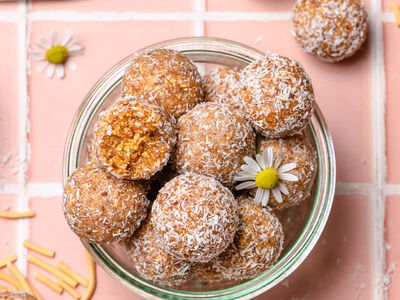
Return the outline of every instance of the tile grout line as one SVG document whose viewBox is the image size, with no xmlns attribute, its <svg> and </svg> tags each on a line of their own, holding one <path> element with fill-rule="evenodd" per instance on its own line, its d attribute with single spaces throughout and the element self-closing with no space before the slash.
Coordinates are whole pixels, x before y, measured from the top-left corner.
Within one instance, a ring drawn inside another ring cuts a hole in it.
<svg viewBox="0 0 400 300">
<path fill-rule="evenodd" d="M 18 210 L 25 211 L 29 209 L 29 200 L 26 191 L 27 177 L 28 159 L 28 142 L 27 138 L 28 130 L 27 77 L 27 55 L 26 38 L 27 20 L 26 15 L 27 11 L 26 7 L 25 0 L 20 0 L 18 6 L 18 11 L 19 15 L 18 20 L 18 94 L 19 113 L 18 115 L 19 129 L 19 158 L 20 166 L 18 174 L 19 189 L 18 198 Z M 22 245 L 23 241 L 29 236 L 29 219 L 18 220 L 17 231 L 17 256 L 18 254 L 17 266 L 25 275 L 27 271 L 27 265 L 26 261 L 27 251 Z"/>
<path fill-rule="evenodd" d="M 372 105 L 372 123 L 373 159 L 374 157 L 373 166 L 375 187 L 374 191 L 373 212 L 374 252 L 374 273 L 375 277 L 374 288 L 374 300 L 387 299 L 387 295 L 384 285 L 384 280 L 386 265 L 386 257 L 384 235 L 385 209 L 385 188 L 386 168 L 385 145 L 385 83 L 384 62 L 382 21 L 381 9 L 382 5 L 381 0 L 376 0 L 371 2 L 371 26 L 370 45 L 372 57 L 371 61 L 372 79 L 376 84 L 371 85 Z"/>
<path fill-rule="evenodd" d="M 194 29 L 195 36 L 204 36 L 205 34 L 205 27 L 204 20 L 205 22 L 204 16 L 205 18 L 206 5 L 205 0 L 194 0 L 195 2 L 196 19 L 195 20 L 195 31 Z"/>
</svg>

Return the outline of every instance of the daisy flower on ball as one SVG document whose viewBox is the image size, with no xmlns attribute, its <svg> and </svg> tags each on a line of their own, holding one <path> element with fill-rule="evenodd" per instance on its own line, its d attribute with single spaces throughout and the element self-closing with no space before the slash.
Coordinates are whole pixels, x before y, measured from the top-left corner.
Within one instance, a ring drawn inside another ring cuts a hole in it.
<svg viewBox="0 0 400 300">
<path fill-rule="evenodd" d="M 31 53 L 30 58 L 32 60 L 43 61 L 38 67 L 36 71 L 41 72 L 47 68 L 46 73 L 46 78 L 52 78 L 56 74 L 58 78 L 63 78 L 65 75 L 65 66 L 68 66 L 71 70 L 76 70 L 76 65 L 71 59 L 72 56 L 82 55 L 83 46 L 76 44 L 77 37 L 72 35 L 72 31 L 66 29 L 59 40 L 57 33 L 54 29 L 51 33 L 50 40 L 43 38 L 39 39 L 36 45 L 44 51 L 40 53 Z"/>
<path fill-rule="evenodd" d="M 249 189 L 257 188 L 256 194 L 254 199 L 255 203 L 260 204 L 263 206 L 267 206 L 271 192 L 278 203 L 282 203 L 282 194 L 287 195 L 289 192 L 285 184 L 285 181 L 297 181 L 299 180 L 297 176 L 288 172 L 296 168 L 296 163 L 288 163 L 281 166 L 282 158 L 280 151 L 274 156 L 272 147 L 268 147 L 262 154 L 256 154 L 255 160 L 247 156 L 244 158 L 245 164 L 241 166 L 241 170 L 235 178 L 235 181 L 244 181 L 235 187 L 236 190 Z"/>
</svg>

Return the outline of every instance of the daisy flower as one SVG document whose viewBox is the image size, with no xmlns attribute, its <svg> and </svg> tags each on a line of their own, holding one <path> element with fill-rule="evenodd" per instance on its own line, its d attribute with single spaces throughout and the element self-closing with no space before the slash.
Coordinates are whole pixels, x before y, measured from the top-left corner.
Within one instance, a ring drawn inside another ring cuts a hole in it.
<svg viewBox="0 0 400 300">
<path fill-rule="evenodd" d="M 36 60 L 43 61 L 36 70 L 39 72 L 41 72 L 47 68 L 46 74 L 47 78 L 52 78 L 56 72 L 57 78 L 63 78 L 65 75 L 65 65 L 68 65 L 69 69 L 75 70 L 76 66 L 69 57 L 79 55 L 82 53 L 83 47 L 74 43 L 77 41 L 77 37 L 73 36 L 71 30 L 65 30 L 60 40 L 58 40 L 57 32 L 53 30 L 51 34 L 50 41 L 42 38 L 35 44 L 45 52 L 39 53 L 31 53 L 31 60 Z"/>
<path fill-rule="evenodd" d="M 254 200 L 257 204 L 261 204 L 263 206 L 267 206 L 271 191 L 277 202 L 282 204 L 282 193 L 286 195 L 289 193 L 287 188 L 282 181 L 298 181 L 298 177 L 288 172 L 296 168 L 296 163 L 288 163 L 281 166 L 282 156 L 279 152 L 274 158 L 273 150 L 272 147 L 268 147 L 262 154 L 256 154 L 256 158 L 255 160 L 247 156 L 244 158 L 245 164 L 241 166 L 241 170 L 235 178 L 235 181 L 244 181 L 235 187 L 236 190 L 249 189 L 257 188 L 256 196 Z"/>
</svg>

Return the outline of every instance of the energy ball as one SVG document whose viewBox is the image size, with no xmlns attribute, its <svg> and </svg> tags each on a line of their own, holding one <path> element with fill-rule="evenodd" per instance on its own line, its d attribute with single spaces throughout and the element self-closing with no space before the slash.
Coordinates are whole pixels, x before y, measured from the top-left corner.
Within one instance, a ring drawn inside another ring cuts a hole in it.
<svg viewBox="0 0 400 300">
<path fill-rule="evenodd" d="M 150 215 L 144 222 L 144 223 L 134 234 L 130 241 L 128 248 L 128 254 L 135 266 L 138 273 L 145 278 L 161 285 L 174 286 L 180 285 L 192 279 L 194 274 L 193 269 L 194 271 L 193 263 L 183 260 L 176 259 L 165 251 L 160 244 L 153 228 L 153 226 Z"/>
<path fill-rule="evenodd" d="M 118 102 L 100 114 L 99 119 L 94 129 L 93 142 L 95 153 L 98 160 L 105 168 L 115 176 L 122 179 L 129 179 L 134 180 L 147 179 L 167 164 L 176 141 L 176 134 L 175 121 L 162 108 L 155 104 L 144 100 L 130 99 L 126 99 Z"/>
<path fill-rule="evenodd" d="M 220 255 L 215 260 L 215 268 L 222 273 L 225 278 L 232 280 L 240 280 L 253 278 L 268 270 L 278 259 L 281 254 L 283 248 L 284 236 L 282 226 L 278 219 L 272 212 L 267 209 L 255 204 L 253 199 L 247 196 L 240 196 L 238 199 L 240 224 L 233 243 Z"/>
<path fill-rule="evenodd" d="M 198 264 L 196 269 L 195 272 L 195 278 L 201 282 L 206 284 L 211 283 L 217 283 L 226 280 L 226 279 L 222 274 L 222 273 L 215 268 L 215 264 L 214 260 L 211 260 L 210 262 Z"/>
<path fill-rule="evenodd" d="M 255 134 L 250 124 L 240 112 L 234 109 L 229 104 L 222 104 L 209 102 L 200 104 L 180 119 L 177 125 L 178 139 L 175 152 L 174 159 L 177 168 L 180 173 L 189 172 L 205 175 L 214 176 L 224 184 L 229 187 L 233 186 L 234 178 L 240 170 L 241 165 L 245 156 L 253 156 L 255 152 Z"/>
<path fill-rule="evenodd" d="M 239 100 L 239 91 L 240 69 L 235 68 L 224 67 L 226 68 L 218 68 L 214 69 L 203 76 L 202 82 L 205 101 L 208 102 L 225 103 L 230 105 L 236 109 L 240 109 L 238 102 Z"/>
<path fill-rule="evenodd" d="M 38 299 L 28 293 L 23 291 L 7 290 L 3 290 L 1 291 L 0 292 L 0 299 L 3 300 L 36 300 Z"/>
<path fill-rule="evenodd" d="M 368 28 L 367 12 L 363 4 L 360 0 L 298 0 L 294 7 L 291 25 L 293 35 L 300 47 L 306 52 L 312 54 L 325 61 L 334 62 L 340 61 L 352 55 L 359 50 L 366 39 Z"/>
<path fill-rule="evenodd" d="M 282 197 L 282 202 L 280 203 L 271 195 L 269 199 L 268 205 L 275 209 L 282 209 L 298 205 L 308 197 L 310 196 L 317 169 L 317 159 L 315 151 L 308 140 L 303 135 L 297 134 L 298 135 L 283 139 L 275 139 L 271 140 L 263 138 L 259 139 L 259 148 L 261 153 L 271 146 L 275 154 L 279 152 L 282 156 L 281 166 L 290 163 L 295 163 L 296 167 L 292 170 L 288 172 L 298 177 L 298 181 L 282 181 L 287 188 L 288 194 L 281 193 Z"/>
<path fill-rule="evenodd" d="M 314 107 L 314 93 L 310 78 L 301 65 L 294 60 L 277 54 L 272 54 L 250 64 L 243 69 L 241 77 L 240 100 L 240 106 L 246 117 L 259 133 L 267 137 L 272 138 L 284 137 L 292 135 L 306 126 L 310 120 Z"/>
<path fill-rule="evenodd" d="M 179 175 L 167 183 L 160 191 L 152 207 L 152 219 L 154 228 L 164 249 L 176 258 L 197 262 L 206 262 L 217 256 L 229 246 L 233 239 L 238 227 L 237 203 L 231 192 L 213 177 L 195 174 Z"/>
<path fill-rule="evenodd" d="M 107 243 L 121 241 L 131 236 L 146 216 L 149 204 L 149 202 L 142 186 L 136 182 L 124 180 L 120 180 L 116 178 L 95 163 L 90 163 L 85 166 L 79 168 L 73 172 L 71 176 L 67 179 L 64 189 L 63 204 L 64 215 L 73 232 L 81 238 L 90 242 L 103 243 Z"/>
<path fill-rule="evenodd" d="M 184 56 L 178 51 L 167 49 L 157 49 L 135 55 L 130 65 L 126 70 L 123 78 L 122 87 L 123 96 L 133 96 L 137 98 L 144 98 L 153 101 L 164 108 L 166 112 L 172 115 L 177 119 L 203 100 L 201 81 L 201 77 L 196 67 L 190 59 Z"/>
</svg>

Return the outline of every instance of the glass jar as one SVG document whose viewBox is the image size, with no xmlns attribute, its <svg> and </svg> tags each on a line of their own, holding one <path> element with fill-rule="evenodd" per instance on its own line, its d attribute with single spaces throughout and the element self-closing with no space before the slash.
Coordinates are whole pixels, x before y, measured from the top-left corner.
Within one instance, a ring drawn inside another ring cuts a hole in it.
<svg viewBox="0 0 400 300">
<path fill-rule="evenodd" d="M 179 289 L 173 289 L 160 286 L 142 278 L 133 271 L 133 267 L 130 262 L 122 247 L 117 244 L 105 245 L 82 242 L 100 266 L 109 274 L 119 282 L 134 292 L 150 299 L 166 298 L 171 299 L 227 299 L 250 298 L 258 295 L 268 290 L 286 278 L 303 262 L 315 245 L 322 232 L 328 218 L 334 197 L 336 172 L 334 149 L 330 135 L 321 112 L 317 106 L 305 133 L 316 148 L 318 160 L 318 169 L 312 196 L 299 208 L 292 208 L 297 210 L 294 215 L 289 209 L 285 220 L 295 215 L 302 216 L 295 222 L 282 223 L 290 235 L 286 238 L 284 251 L 278 262 L 268 271 L 253 279 L 242 283 L 233 283 L 222 286 L 202 286 L 192 282 Z M 117 100 L 121 92 L 121 83 L 124 71 L 132 59 L 133 53 L 118 63 L 99 80 L 90 91 L 80 106 L 75 116 L 67 139 L 63 161 L 63 182 L 78 167 L 88 162 L 87 148 L 88 141 L 99 113 Z M 231 41 L 216 38 L 194 37 L 169 40 L 144 48 L 138 52 L 159 48 L 167 48 L 177 50 L 194 61 L 201 71 L 208 67 L 225 66 L 242 68 L 252 61 L 263 58 L 264 54 L 257 50 L 248 46 Z"/>
</svg>

